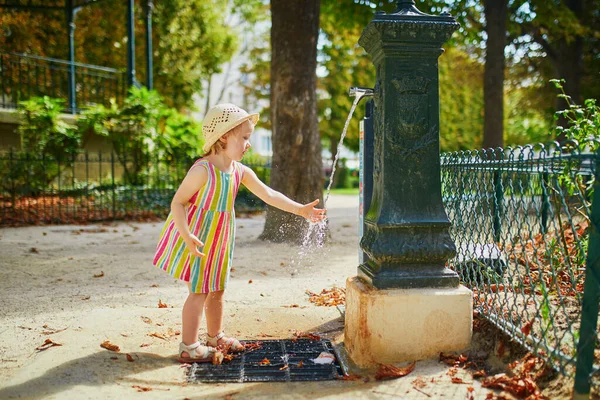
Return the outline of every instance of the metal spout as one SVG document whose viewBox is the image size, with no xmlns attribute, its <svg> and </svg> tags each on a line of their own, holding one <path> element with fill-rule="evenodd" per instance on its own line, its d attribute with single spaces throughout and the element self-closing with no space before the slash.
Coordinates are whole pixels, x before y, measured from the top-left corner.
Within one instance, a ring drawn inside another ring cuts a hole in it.
<svg viewBox="0 0 600 400">
<path fill-rule="evenodd" d="M 349 92 L 349 96 L 358 98 L 358 102 L 363 97 L 370 97 L 374 95 L 374 91 L 372 88 L 358 87 L 350 87 Z"/>
</svg>

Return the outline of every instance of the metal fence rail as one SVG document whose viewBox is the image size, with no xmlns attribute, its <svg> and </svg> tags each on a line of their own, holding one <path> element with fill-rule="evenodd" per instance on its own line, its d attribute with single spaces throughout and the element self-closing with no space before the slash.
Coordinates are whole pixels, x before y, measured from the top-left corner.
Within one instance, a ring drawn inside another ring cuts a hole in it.
<svg viewBox="0 0 600 400">
<path fill-rule="evenodd" d="M 577 357 L 590 357 L 590 354 L 578 354 L 577 348 L 581 333 L 582 304 L 586 274 L 586 262 L 592 215 L 591 203 L 593 194 L 591 185 L 598 170 L 600 155 L 589 151 L 589 146 L 572 143 L 565 147 L 540 145 L 512 148 L 446 153 L 441 156 L 442 178 L 442 192 L 447 213 L 452 223 L 451 233 L 457 245 L 457 256 L 448 263 L 459 273 L 463 283 L 473 291 L 475 309 L 501 329 L 563 374 L 573 375 Z M 598 339 L 598 295 L 590 301 L 596 305 L 595 312 L 583 314 L 583 318 L 593 319 L 593 338 Z M 591 360 L 596 345 L 592 344 Z M 594 360 L 598 368 L 600 359 Z"/>
<path fill-rule="evenodd" d="M 108 105 L 111 98 L 116 100 L 119 105 L 126 96 L 127 88 L 124 73 L 115 69 L 79 63 L 72 63 L 62 60 L 16 53 L 0 53 L 0 106 L 7 108 L 17 108 L 19 101 L 27 100 L 33 97 L 42 96 L 64 99 L 66 107 L 65 112 L 76 113 L 87 106 L 99 104 Z M 69 97 L 69 86 L 70 76 L 74 72 L 75 78 L 75 93 L 74 104 L 70 104 Z"/>
<path fill-rule="evenodd" d="M 57 223 L 67 223 L 145 217 L 164 217 L 169 212 L 171 199 L 194 160 L 177 160 L 149 155 L 136 158 L 117 157 L 114 153 L 86 153 L 63 159 L 54 159 L 50 157 L 19 152 L 0 153 L 0 226 Z M 242 187 L 236 200 L 236 211 L 250 211 L 262 208 L 265 204 Z M 270 175 L 270 165 L 250 165 L 262 180 L 268 182 Z"/>
</svg>

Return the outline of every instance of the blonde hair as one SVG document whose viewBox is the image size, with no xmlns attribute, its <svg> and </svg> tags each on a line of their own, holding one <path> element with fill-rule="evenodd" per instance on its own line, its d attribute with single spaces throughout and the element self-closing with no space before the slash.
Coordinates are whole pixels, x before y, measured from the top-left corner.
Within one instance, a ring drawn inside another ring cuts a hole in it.
<svg viewBox="0 0 600 400">
<path fill-rule="evenodd" d="M 249 124 L 252 129 L 254 126 L 250 120 L 246 120 L 237 126 L 233 128 L 224 134 L 213 144 L 208 152 L 203 156 L 207 156 L 213 154 L 218 154 L 223 151 L 226 147 L 226 142 L 221 141 L 221 138 L 225 138 L 231 135 L 238 134 L 246 124 Z"/>
</svg>

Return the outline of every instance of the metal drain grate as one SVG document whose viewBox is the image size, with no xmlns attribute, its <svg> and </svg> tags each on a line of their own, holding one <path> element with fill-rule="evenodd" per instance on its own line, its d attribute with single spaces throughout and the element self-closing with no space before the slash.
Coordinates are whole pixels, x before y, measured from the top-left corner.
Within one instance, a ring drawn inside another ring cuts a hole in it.
<svg viewBox="0 0 600 400">
<path fill-rule="evenodd" d="M 339 355 L 330 340 L 324 339 L 319 340 L 299 339 L 297 340 L 279 340 L 243 341 L 247 343 L 262 343 L 261 347 L 252 351 L 245 351 L 230 361 L 225 361 L 220 365 L 214 365 L 207 363 L 194 363 L 188 370 L 188 382 L 274 382 L 334 380 L 344 375 L 345 371 L 340 361 Z M 335 361 L 330 364 L 317 364 L 312 361 L 324 351 L 335 355 Z M 268 364 L 261 362 L 265 359 L 269 360 Z"/>
</svg>

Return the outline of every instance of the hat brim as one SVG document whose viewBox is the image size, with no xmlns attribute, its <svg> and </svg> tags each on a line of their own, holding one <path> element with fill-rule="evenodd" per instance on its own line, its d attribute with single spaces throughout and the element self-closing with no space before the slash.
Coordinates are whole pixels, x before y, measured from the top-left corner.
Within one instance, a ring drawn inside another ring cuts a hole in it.
<svg viewBox="0 0 600 400">
<path fill-rule="evenodd" d="M 218 140 L 225 134 L 236 127 L 240 125 L 244 122 L 250 120 L 255 126 L 259 119 L 259 113 L 253 113 L 242 118 L 231 123 L 231 124 L 224 128 L 224 132 L 220 135 L 214 140 L 210 142 L 205 142 L 202 148 L 204 153 L 208 153 L 213 145 Z"/>
</svg>

